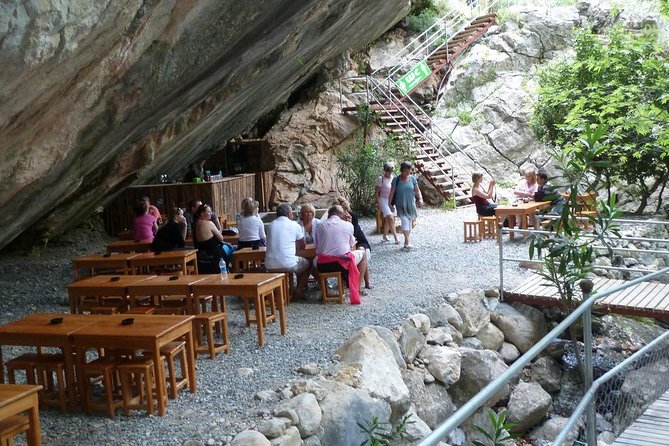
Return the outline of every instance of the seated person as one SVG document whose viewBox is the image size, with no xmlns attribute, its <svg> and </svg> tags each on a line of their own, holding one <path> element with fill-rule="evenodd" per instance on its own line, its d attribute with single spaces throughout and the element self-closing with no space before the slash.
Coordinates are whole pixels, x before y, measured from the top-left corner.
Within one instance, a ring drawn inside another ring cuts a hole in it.
<svg viewBox="0 0 669 446">
<path fill-rule="evenodd" d="M 200 273 L 207 274 L 213 274 L 221 272 L 219 262 L 225 256 L 222 250 L 223 236 L 211 220 L 212 212 L 209 206 L 204 204 L 199 206 L 194 216 L 195 219 L 193 235 L 194 247 L 199 250 L 197 254 L 198 260 L 198 269 Z"/>
<path fill-rule="evenodd" d="M 292 207 L 287 203 L 281 203 L 277 208 L 276 213 L 277 217 L 270 225 L 265 260 L 265 268 L 271 272 L 289 272 L 297 274 L 297 285 L 294 294 L 295 299 L 302 299 L 307 288 L 310 271 L 310 262 L 306 259 L 296 255 L 297 249 L 304 249 L 305 245 L 303 230 L 293 219 Z"/>
<path fill-rule="evenodd" d="M 532 199 L 537 191 L 539 187 L 537 183 L 537 175 L 536 171 L 533 166 L 526 169 L 524 175 L 524 179 L 518 184 L 514 190 L 514 195 L 520 198 L 528 198 Z"/>
<path fill-rule="evenodd" d="M 494 216 L 497 205 L 489 201 L 493 196 L 494 187 L 497 182 L 493 179 L 490 180 L 487 190 L 482 186 L 483 174 L 482 172 L 474 172 L 472 175 L 472 200 L 476 206 L 477 214 L 480 216 Z"/>
<path fill-rule="evenodd" d="M 348 272 L 348 283 L 351 297 L 350 298 L 351 304 L 360 304 L 360 278 L 364 277 L 367 266 L 366 252 L 362 250 L 350 250 L 355 243 L 353 224 L 345 220 L 346 214 L 341 206 L 333 205 L 328 211 L 328 219 L 320 223 L 316 229 L 315 246 L 317 255 L 316 262 L 318 270 L 325 273 L 327 265 L 343 268 Z"/>
<path fill-rule="evenodd" d="M 195 215 L 197 211 L 202 204 L 202 201 L 198 199 L 193 199 L 188 202 L 188 206 L 184 213 L 184 217 L 186 218 L 187 226 L 187 238 L 193 237 L 193 226 L 195 219 Z M 218 230 L 221 231 L 220 223 L 217 215 L 212 211 L 211 214 L 211 220 Z"/>
<path fill-rule="evenodd" d="M 354 232 L 354 237 L 356 241 L 356 249 L 363 250 L 366 252 L 367 266 L 363 276 L 366 289 L 372 289 L 371 281 L 369 276 L 370 272 L 369 264 L 371 259 L 371 247 L 364 233 L 359 224 L 359 220 L 356 214 L 352 210 L 348 201 L 340 196 L 335 199 L 335 202 L 341 206 L 347 215 L 346 220 L 353 224 Z"/>
<path fill-rule="evenodd" d="M 183 210 L 177 207 L 175 207 L 170 210 L 169 221 L 161 227 L 156 234 L 151 246 L 151 250 L 155 252 L 167 251 L 177 249 L 183 249 L 185 246 L 185 241 L 187 226 L 185 217 L 183 215 Z"/>
<path fill-rule="evenodd" d="M 538 189 L 534 196 L 534 201 L 550 201 L 551 208 L 548 212 L 549 215 L 560 215 L 565 204 L 565 200 L 556 187 L 550 183 L 548 173 L 542 169 L 537 173 L 537 182 L 539 185 Z"/>
<path fill-rule="evenodd" d="M 315 228 L 318 226 L 319 220 L 315 218 L 315 209 L 313 205 L 309 204 L 303 204 L 300 209 L 300 218 L 299 225 L 303 228 L 305 239 L 305 244 L 314 244 L 314 238 Z"/>
<path fill-rule="evenodd" d="M 151 204 L 149 196 L 145 196 L 141 198 L 143 199 L 142 200 L 146 201 L 149 207 L 148 212 L 151 215 L 155 217 L 158 225 L 162 224 L 162 216 L 158 208 L 152 204 Z M 162 202 L 160 199 L 157 201 Z"/>
<path fill-rule="evenodd" d="M 238 245 L 239 249 L 248 247 L 255 248 L 266 245 L 266 236 L 263 222 L 258 215 L 258 202 L 249 197 L 242 200 L 241 204 L 242 214 L 237 223 L 237 228 L 239 232 L 239 241 Z"/>
<path fill-rule="evenodd" d="M 137 204 L 135 207 L 135 215 L 133 219 L 133 236 L 135 240 L 153 240 L 155 234 L 158 230 L 157 220 L 153 215 L 149 214 L 149 203 L 142 199 Z"/>
</svg>

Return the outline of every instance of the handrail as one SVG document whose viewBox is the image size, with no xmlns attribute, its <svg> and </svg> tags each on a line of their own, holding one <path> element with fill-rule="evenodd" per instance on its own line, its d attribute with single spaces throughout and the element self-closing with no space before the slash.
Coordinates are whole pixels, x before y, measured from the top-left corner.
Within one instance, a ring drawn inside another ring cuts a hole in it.
<svg viewBox="0 0 669 446">
<path fill-rule="evenodd" d="M 491 397 L 519 373 L 555 339 L 571 326 L 580 317 L 589 312 L 596 301 L 660 275 L 669 273 L 669 266 L 648 276 L 638 278 L 607 290 L 600 294 L 592 295 L 570 314 L 559 324 L 518 359 L 504 372 L 480 391 L 445 421 L 441 424 L 429 435 L 420 442 L 418 446 L 436 446 L 449 432 L 457 427 L 488 401 Z"/>
<path fill-rule="evenodd" d="M 581 401 L 577 406 L 567 422 L 558 436 L 553 442 L 553 446 L 561 446 L 566 439 L 569 433 L 580 419 L 581 415 L 592 401 L 595 396 L 598 389 L 602 384 L 608 381 L 621 370 L 645 355 L 649 350 L 653 349 L 656 345 L 669 339 L 669 331 L 667 331 L 658 337 L 604 374 L 592 383 L 592 385 L 583 396 Z"/>
</svg>

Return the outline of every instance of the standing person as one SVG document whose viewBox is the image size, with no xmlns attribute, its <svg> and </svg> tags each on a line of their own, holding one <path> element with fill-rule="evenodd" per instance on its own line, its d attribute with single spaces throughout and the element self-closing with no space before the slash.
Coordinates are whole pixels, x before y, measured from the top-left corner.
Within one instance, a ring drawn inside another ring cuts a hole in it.
<svg viewBox="0 0 669 446">
<path fill-rule="evenodd" d="M 148 240 L 153 241 L 154 236 L 158 230 L 157 220 L 153 215 L 149 214 L 149 203 L 142 198 L 137 204 L 135 208 L 135 215 L 133 219 L 133 235 L 135 240 Z"/>
<path fill-rule="evenodd" d="M 238 245 L 239 249 L 248 247 L 257 249 L 258 247 L 266 245 L 266 236 L 263 222 L 258 215 L 258 202 L 249 197 L 242 200 L 241 207 L 241 216 L 237 223 L 237 228 L 239 232 L 239 241 Z"/>
<path fill-rule="evenodd" d="M 487 190 L 482 186 L 483 176 L 483 172 L 472 172 L 472 200 L 476 206 L 477 214 L 480 216 L 494 216 L 497 205 L 488 201 L 492 199 L 496 182 L 494 179 L 490 179 Z"/>
<path fill-rule="evenodd" d="M 315 246 L 317 255 L 316 261 L 318 269 L 322 272 L 331 271 L 330 267 L 335 266 L 337 270 L 344 269 L 347 273 L 351 304 L 360 304 L 360 294 L 365 295 L 366 291 L 360 292 L 360 278 L 364 277 L 367 267 L 366 250 L 351 250 L 355 243 L 353 223 L 346 221 L 347 215 L 340 205 L 334 205 L 328 209 L 328 219 L 320 223 L 316 230 L 316 242 Z"/>
<path fill-rule="evenodd" d="M 422 207 L 423 203 L 422 196 L 417 181 L 410 173 L 413 166 L 409 161 L 403 161 L 400 166 L 400 175 L 393 178 L 389 201 L 391 203 L 395 203 L 397 214 L 400 218 L 404 239 L 404 244 L 403 249 L 408 251 L 413 248 L 410 242 L 410 235 L 414 222 L 417 217 L 417 210 L 415 206 Z"/>
<path fill-rule="evenodd" d="M 547 171 L 540 169 L 537 175 L 537 183 L 540 185 L 534 197 L 535 201 L 550 201 L 551 208 L 548 214 L 553 215 L 560 215 L 565 204 L 565 200 L 554 185 L 550 183 Z"/>
<path fill-rule="evenodd" d="M 177 207 L 175 207 L 171 209 L 170 208 L 169 221 L 162 226 L 156 234 L 151 246 L 151 250 L 155 252 L 168 251 L 176 249 L 181 249 L 185 247 L 185 240 L 187 228 L 186 220 L 181 209 Z"/>
<path fill-rule="evenodd" d="M 534 167 L 530 167 L 525 170 L 524 179 L 518 184 L 514 190 L 514 195 L 521 198 L 533 198 L 538 189 L 537 176 L 536 170 Z"/>
<path fill-rule="evenodd" d="M 270 271 L 297 273 L 297 285 L 294 294 L 295 299 L 303 299 L 309 282 L 308 278 L 310 274 L 310 262 L 305 258 L 296 255 L 297 250 L 306 248 L 303 230 L 297 222 L 293 221 L 293 214 L 291 206 L 287 203 L 281 203 L 277 208 L 277 217 L 270 225 L 265 261 L 265 267 Z"/>
<path fill-rule="evenodd" d="M 299 225 L 303 228 L 305 239 L 305 244 L 314 244 L 314 239 L 315 230 L 320 221 L 315 218 L 315 209 L 313 205 L 309 204 L 303 204 L 300 209 L 300 218 Z"/>
<path fill-rule="evenodd" d="M 393 163 L 387 162 L 383 166 L 384 172 L 377 180 L 375 189 L 375 193 L 378 209 L 381 211 L 383 220 L 382 225 L 383 242 L 388 242 L 388 231 L 393 235 L 395 244 L 399 244 L 400 242 L 396 234 L 394 214 L 389 203 L 389 196 L 391 191 L 392 185 L 394 167 Z"/>
</svg>

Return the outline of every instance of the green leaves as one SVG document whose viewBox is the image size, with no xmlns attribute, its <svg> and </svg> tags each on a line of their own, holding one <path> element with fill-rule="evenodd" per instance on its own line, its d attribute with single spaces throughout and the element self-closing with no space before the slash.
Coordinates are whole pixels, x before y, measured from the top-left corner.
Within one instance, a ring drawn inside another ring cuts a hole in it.
<svg viewBox="0 0 669 446">
<path fill-rule="evenodd" d="M 415 423 L 415 421 L 411 420 L 412 414 L 408 413 L 394 426 L 389 423 L 384 422 L 380 422 L 377 416 L 373 416 L 371 420 L 364 420 L 364 423 L 356 423 L 361 432 L 368 437 L 359 445 L 361 446 L 389 446 L 394 440 L 401 440 L 406 438 L 406 429 L 407 425 Z"/>
<path fill-rule="evenodd" d="M 664 159 L 669 157 L 669 112 L 667 92 L 669 88 L 669 59 L 656 43 L 656 30 L 631 33 L 619 26 L 610 29 L 605 36 L 600 36 L 587 29 L 580 30 L 575 36 L 574 45 L 576 55 L 573 60 L 552 65 L 540 72 L 540 89 L 532 124 L 535 133 L 548 145 L 566 148 L 580 143 L 576 135 L 602 124 L 606 126 L 606 133 L 600 137 L 601 149 L 590 169 L 597 179 L 604 178 L 635 187 L 629 189 L 638 191 L 640 202 L 637 212 L 642 212 L 648 198 L 658 186 L 666 181 L 669 170 Z M 613 161 L 608 167 L 600 164 L 602 160 Z"/>
<path fill-rule="evenodd" d="M 511 435 L 508 431 L 512 430 L 515 426 L 515 424 L 506 422 L 507 412 L 504 410 L 496 414 L 492 409 L 488 409 L 487 413 L 487 417 L 490 424 L 489 428 L 485 428 L 478 425 L 474 428 L 486 438 L 486 443 L 475 439 L 473 443 L 476 446 L 508 446 L 510 441 L 517 437 L 516 433 Z"/>
</svg>

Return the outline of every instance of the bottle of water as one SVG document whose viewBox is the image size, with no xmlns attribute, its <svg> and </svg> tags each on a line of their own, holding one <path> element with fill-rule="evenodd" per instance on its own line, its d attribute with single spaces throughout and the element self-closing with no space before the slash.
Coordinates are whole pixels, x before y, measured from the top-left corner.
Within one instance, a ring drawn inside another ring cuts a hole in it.
<svg viewBox="0 0 669 446">
<path fill-rule="evenodd" d="M 227 266 L 225 261 L 222 257 L 219 261 L 219 267 L 221 276 L 222 275 L 227 274 Z"/>
</svg>

